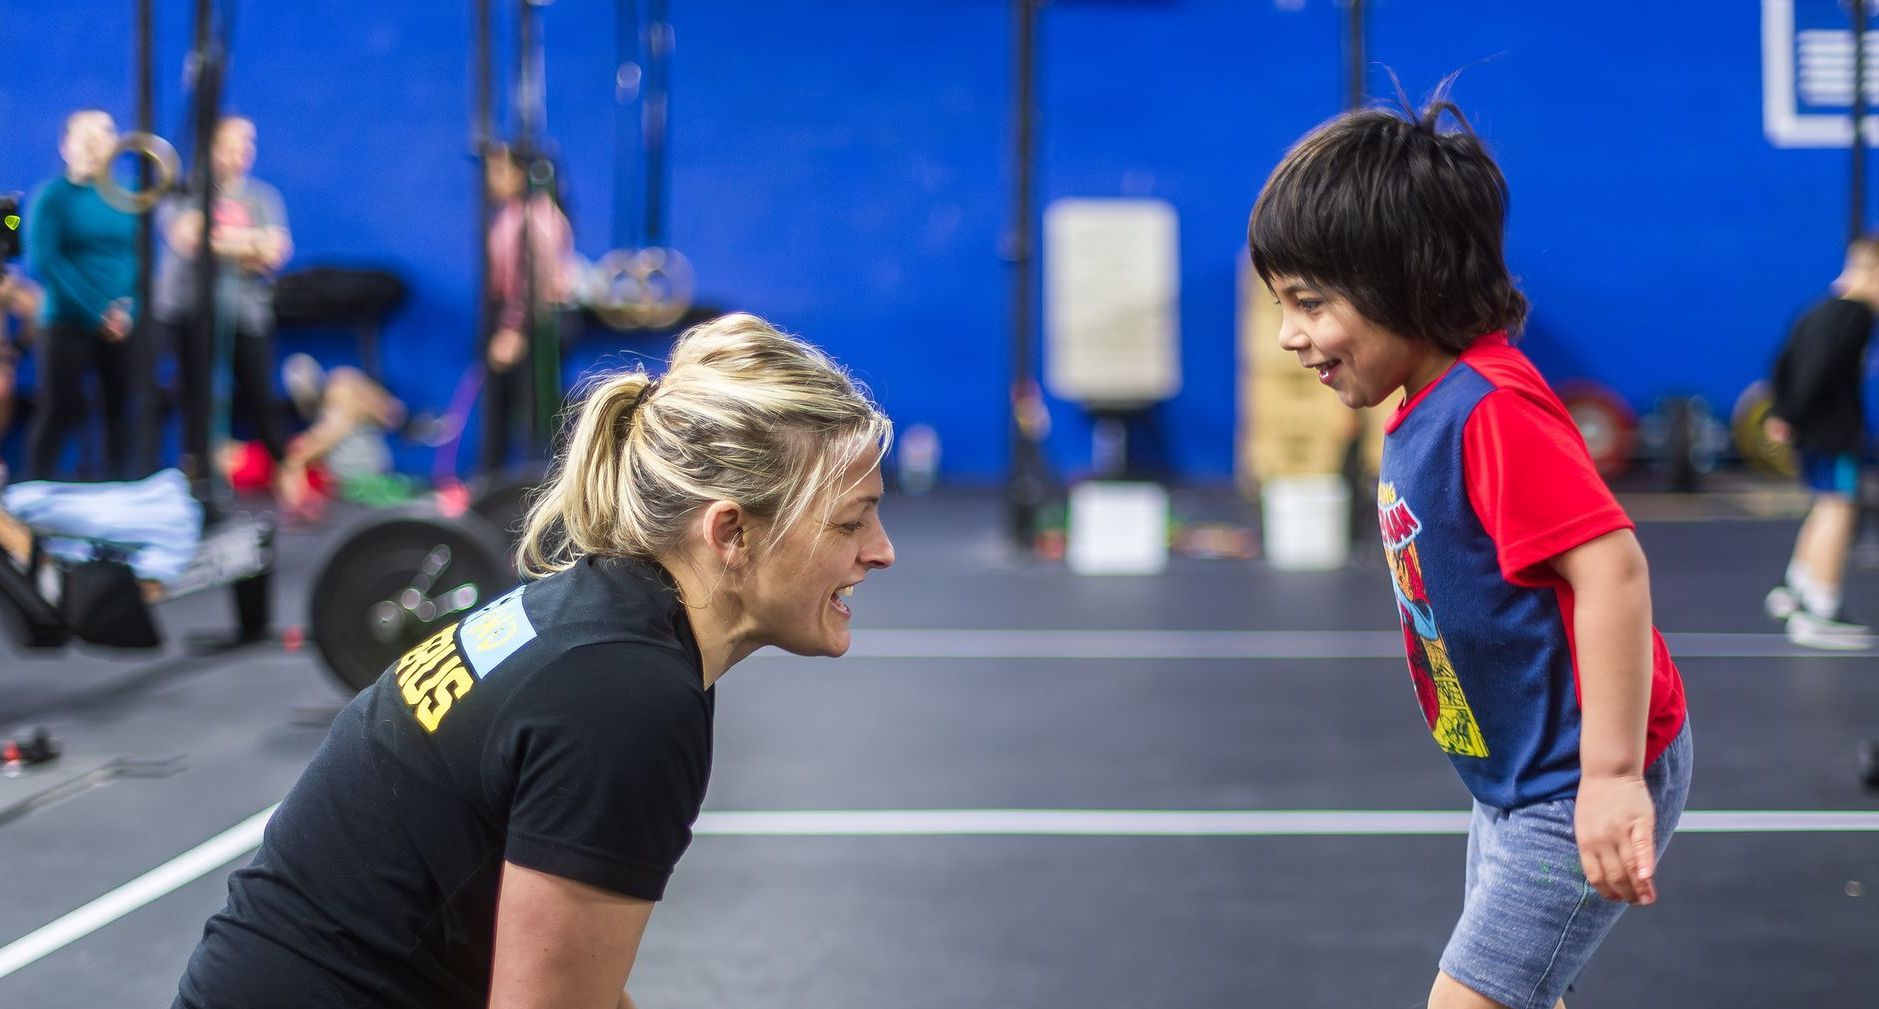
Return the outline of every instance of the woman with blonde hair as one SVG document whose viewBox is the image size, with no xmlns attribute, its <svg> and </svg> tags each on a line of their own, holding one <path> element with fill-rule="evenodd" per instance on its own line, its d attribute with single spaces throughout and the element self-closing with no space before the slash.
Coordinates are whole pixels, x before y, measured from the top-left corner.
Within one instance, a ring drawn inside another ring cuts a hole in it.
<svg viewBox="0 0 1879 1009">
<path fill-rule="evenodd" d="M 325 744 L 270 822 L 253 864 L 232 874 L 227 907 L 209 920 L 174 1005 L 194 1009 L 248 1006 L 631 1007 L 624 988 L 649 916 L 689 839 L 709 778 L 715 681 L 765 644 L 803 655 L 841 656 L 850 645 L 848 598 L 865 577 L 895 559 L 878 512 L 890 422 L 843 370 L 820 351 L 749 315 L 729 315 L 683 334 L 662 377 L 631 370 L 599 380 L 584 399 L 564 454 L 531 510 L 518 558 L 529 582 L 413 649 L 339 715 Z"/>
</svg>

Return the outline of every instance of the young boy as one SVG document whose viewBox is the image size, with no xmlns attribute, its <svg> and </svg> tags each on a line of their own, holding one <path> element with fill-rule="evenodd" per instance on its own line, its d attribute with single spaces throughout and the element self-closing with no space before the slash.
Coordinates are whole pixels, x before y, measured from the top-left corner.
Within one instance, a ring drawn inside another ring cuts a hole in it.
<svg viewBox="0 0 1879 1009">
<path fill-rule="evenodd" d="M 1859 524 L 1858 479 L 1866 434 L 1862 403 L 1863 361 L 1879 300 L 1879 240 L 1863 236 L 1848 244 L 1843 270 L 1832 286 L 1833 296 L 1815 305 L 1797 321 L 1775 366 L 1771 385 L 1774 397 L 1767 428 L 1770 438 L 1791 443 L 1800 453 L 1802 477 L 1815 499 L 1800 531 L 1783 582 L 1768 594 L 1765 605 L 1769 616 L 1785 621 L 1787 635 L 1794 643 L 1817 648 L 1855 650 L 1869 647 L 1869 628 L 1846 619 L 1840 606 L 1847 556 Z"/>
<path fill-rule="evenodd" d="M 1430 1007 L 1554 1008 L 1627 904 L 1655 902 L 1654 868 L 1681 814 L 1689 783 L 1690 746 L 1681 678 L 1652 622 L 1647 567 L 1628 518 L 1599 477 L 1571 418 L 1527 359 L 1509 344 L 1527 313 L 1502 258 L 1507 187 L 1499 169 L 1453 105 L 1438 98 L 1426 112 L 1368 109 L 1342 115 L 1310 133 L 1289 152 L 1264 186 L 1248 227 L 1253 264 L 1282 304 L 1281 344 L 1351 408 L 1370 407 L 1403 393 L 1388 424 L 1379 485 L 1379 516 L 1415 689 L 1429 727 L 1474 797 L 1463 909 L 1429 996 Z M 1444 110 L 1455 116 L 1459 132 L 1437 128 Z"/>
</svg>

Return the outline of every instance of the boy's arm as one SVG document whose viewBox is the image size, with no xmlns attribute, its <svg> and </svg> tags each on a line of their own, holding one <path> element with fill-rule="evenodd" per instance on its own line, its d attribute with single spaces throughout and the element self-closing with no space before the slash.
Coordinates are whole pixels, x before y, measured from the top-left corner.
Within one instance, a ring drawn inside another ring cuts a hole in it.
<svg viewBox="0 0 1879 1009">
<path fill-rule="evenodd" d="M 1654 809 L 1644 781 L 1644 762 L 1652 673 L 1651 604 L 1646 560 L 1632 532 L 1621 528 L 1558 555 L 1551 565 L 1572 587 L 1574 596 L 1573 626 L 1581 703 L 1581 782 L 1577 805 L 1576 830 L 1586 880 L 1606 898 L 1646 904 L 1654 902 Z"/>
</svg>

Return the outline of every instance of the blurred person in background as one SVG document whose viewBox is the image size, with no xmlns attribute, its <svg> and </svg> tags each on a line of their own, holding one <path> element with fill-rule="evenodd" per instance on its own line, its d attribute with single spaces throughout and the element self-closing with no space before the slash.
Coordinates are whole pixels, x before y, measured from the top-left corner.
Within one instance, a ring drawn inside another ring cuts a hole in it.
<svg viewBox="0 0 1879 1009">
<path fill-rule="evenodd" d="M 137 362 L 131 340 L 135 309 L 133 294 L 137 271 L 134 217 L 106 204 L 93 181 L 106 166 L 119 137 L 112 116 L 99 109 L 82 109 L 67 117 L 59 149 L 66 170 L 36 190 L 25 215 L 25 250 L 28 267 L 45 285 L 42 338 L 38 342 L 38 400 L 25 459 L 25 476 L 36 480 L 54 477 L 66 439 L 83 428 L 87 413 L 84 383 L 87 373 L 96 370 L 105 428 L 105 476 L 112 480 L 132 477 L 133 433 L 130 414 Z"/>
<path fill-rule="evenodd" d="M 18 391 L 17 379 L 19 362 L 24 351 L 33 342 L 42 298 L 42 291 L 28 279 L 0 268 L 0 440 L 10 429 L 17 411 Z M 0 486 L 6 482 L 5 464 L 0 462 Z"/>
<path fill-rule="evenodd" d="M 276 464 L 286 457 L 286 437 L 273 408 L 274 346 L 274 277 L 293 252 L 284 202 L 275 188 L 249 176 L 256 154 L 256 132 L 253 120 L 231 115 L 218 123 L 210 152 L 216 188 L 212 242 L 216 262 L 215 307 L 218 319 L 210 334 L 227 324 L 233 328 L 232 355 L 218 366 L 232 368 L 231 422 L 244 421 Z M 158 229 L 165 242 L 153 294 L 155 316 L 177 356 L 187 472 L 195 479 L 203 479 L 214 456 L 210 440 L 215 405 L 213 375 L 218 364 L 212 340 L 192 322 L 196 308 L 198 254 L 204 227 L 199 193 L 173 196 L 159 208 Z"/>
<path fill-rule="evenodd" d="M 1764 599 L 1768 616 L 1784 621 L 1789 640 L 1807 647 L 1848 650 L 1866 648 L 1869 628 L 1845 616 L 1842 597 L 1846 562 L 1859 520 L 1858 489 L 1866 431 L 1862 400 L 1863 361 L 1879 301 L 1879 236 L 1866 235 L 1849 242 L 1842 271 L 1831 285 L 1832 296 L 1815 304 L 1796 322 L 1776 362 L 1771 380 L 1773 399 L 1766 427 L 1770 439 L 1790 444 L 1798 453 L 1802 479 L 1814 496 L 1783 579 Z"/>
<path fill-rule="evenodd" d="M 552 193 L 544 190 L 528 197 L 528 159 L 511 147 L 498 146 L 485 157 L 485 181 L 494 211 L 487 240 L 493 330 L 485 352 L 487 373 L 485 384 L 482 471 L 497 474 L 508 464 L 515 428 L 525 425 L 532 398 L 531 376 L 526 364 L 531 334 L 526 331 L 532 318 L 538 321 L 572 299 L 577 275 L 570 222 Z M 528 310 L 531 286 L 524 260 L 523 237 L 525 229 L 529 236 L 535 275 L 532 288 L 536 311 Z"/>
</svg>

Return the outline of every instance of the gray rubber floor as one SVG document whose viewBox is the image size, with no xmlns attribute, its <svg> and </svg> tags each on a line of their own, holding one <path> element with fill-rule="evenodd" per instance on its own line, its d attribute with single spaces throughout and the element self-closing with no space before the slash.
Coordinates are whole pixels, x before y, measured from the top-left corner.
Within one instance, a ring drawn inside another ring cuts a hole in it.
<svg viewBox="0 0 1879 1009">
<path fill-rule="evenodd" d="M 650 929 L 631 987 L 642 1007 L 1270 1006 L 1405 1007 L 1420 1004 L 1461 901 L 1462 836 L 1405 832 L 1400 818 L 1343 816 L 1322 833 L 1277 837 L 1259 823 L 1238 833 L 1135 836 L 1128 815 L 1096 820 L 1080 834 L 1036 834 L 990 821 L 990 810 L 1463 811 L 1468 798 L 1424 729 L 1402 664 L 1386 575 L 1369 543 L 1347 571 L 1277 573 L 1260 562 L 1179 560 L 1160 578 L 1075 578 L 1057 565 L 1015 560 L 1001 544 L 1002 512 L 994 495 L 956 494 L 887 503 L 900 562 L 857 593 L 855 651 L 839 662 L 760 654 L 721 681 L 715 774 L 706 819 Z M 1572 1006 L 1879 1006 L 1879 830 L 1796 829 L 1793 816 L 1730 830 L 1714 811 L 1879 811 L 1853 772 L 1855 741 L 1879 734 L 1879 659 L 1793 650 L 1759 614 L 1760 598 L 1792 545 L 1794 518 L 1721 518 L 1744 510 L 1640 500 L 1641 536 L 1651 557 L 1657 614 L 1688 684 L 1697 749 L 1692 822 L 1661 866 L 1659 906 L 1627 914 L 1576 991 Z M 63 758 L 0 782 L 0 811 L 63 787 L 69 794 L 0 823 L 0 1008 L 162 1006 L 241 854 L 9 968 L 34 932 L 229 830 L 280 800 L 324 734 L 318 715 L 340 699 L 308 654 L 261 648 L 195 659 L 184 654 L 31 658 L 0 649 L 0 729 L 44 724 L 67 745 Z M 285 623 L 300 619 L 303 587 L 330 529 L 284 536 L 278 604 Z M 209 595 L 163 607 L 172 636 L 224 627 L 226 601 Z M 826 814 L 847 811 L 939 811 L 943 827 L 846 828 Z M 736 833 L 744 811 L 803 811 L 794 833 Z M 1879 572 L 1854 571 L 1851 604 L 1879 616 Z M 1231 516 L 1232 502 L 1199 495 L 1181 506 Z"/>
</svg>

